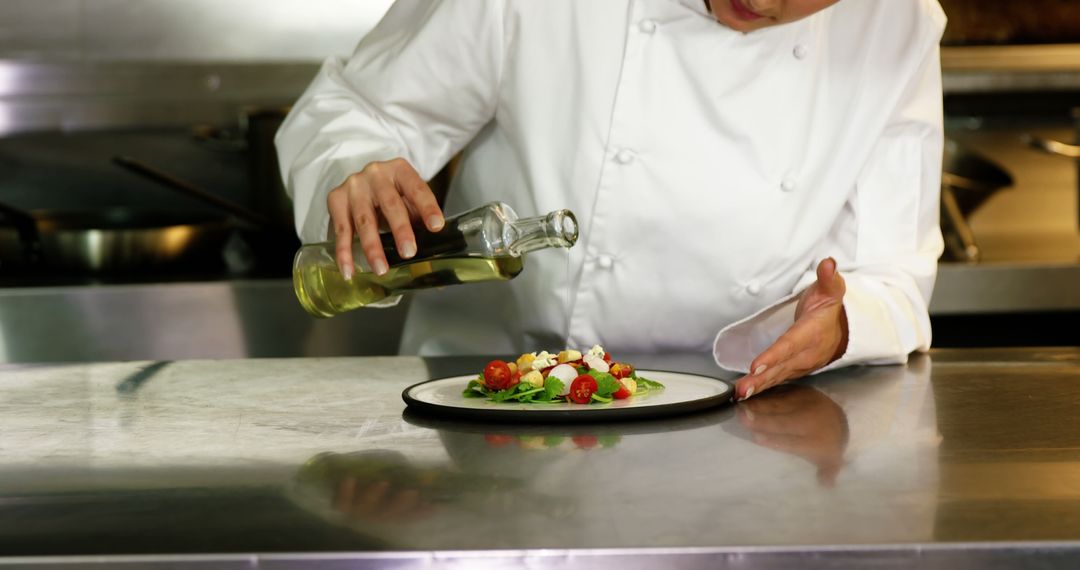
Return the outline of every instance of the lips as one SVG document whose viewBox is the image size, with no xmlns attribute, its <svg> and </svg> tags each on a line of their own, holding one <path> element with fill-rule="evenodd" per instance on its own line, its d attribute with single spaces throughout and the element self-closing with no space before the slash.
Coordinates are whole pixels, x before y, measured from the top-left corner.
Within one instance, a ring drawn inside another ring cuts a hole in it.
<svg viewBox="0 0 1080 570">
<path fill-rule="evenodd" d="M 745 21 L 751 21 L 759 19 L 763 17 L 762 15 L 755 12 L 750 9 L 744 4 L 742 0 L 730 0 L 730 2 L 734 15 L 738 18 Z"/>
</svg>

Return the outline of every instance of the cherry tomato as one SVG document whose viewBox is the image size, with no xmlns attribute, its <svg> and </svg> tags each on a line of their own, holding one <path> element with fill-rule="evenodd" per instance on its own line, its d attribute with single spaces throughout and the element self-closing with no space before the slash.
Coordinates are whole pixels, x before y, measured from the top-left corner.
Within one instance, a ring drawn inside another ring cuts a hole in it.
<svg viewBox="0 0 1080 570">
<path fill-rule="evenodd" d="M 615 378 L 620 379 L 627 377 L 631 375 L 633 371 L 633 367 L 631 365 L 623 363 L 615 363 L 610 367 L 610 372 Z"/>
<path fill-rule="evenodd" d="M 613 360 L 610 354 L 611 353 L 605 352 L 602 357 L 602 359 L 606 362 L 610 364 L 614 361 Z"/>
<path fill-rule="evenodd" d="M 598 390 L 598 385 L 595 379 L 591 376 L 587 374 L 583 374 L 575 378 L 570 387 L 568 398 L 572 401 L 579 404 L 587 404 L 591 399 L 592 394 Z"/>
<path fill-rule="evenodd" d="M 620 382 L 620 387 L 617 391 L 612 394 L 615 399 L 626 399 L 630 397 L 632 393 L 629 389 L 626 384 Z"/>
<path fill-rule="evenodd" d="M 572 440 L 576 446 L 581 449 L 590 449 L 596 447 L 599 443 L 599 438 L 593 435 L 578 435 L 572 436 Z"/>
<path fill-rule="evenodd" d="M 512 436 L 503 434 L 494 434 L 491 433 L 485 434 L 484 438 L 488 445 L 494 447 L 502 447 L 510 444 L 514 442 L 514 438 Z"/>
<path fill-rule="evenodd" d="M 499 360 L 493 360 L 486 365 L 483 372 L 483 377 L 487 388 L 493 390 L 503 390 L 513 386 L 513 377 L 506 362 Z"/>
</svg>

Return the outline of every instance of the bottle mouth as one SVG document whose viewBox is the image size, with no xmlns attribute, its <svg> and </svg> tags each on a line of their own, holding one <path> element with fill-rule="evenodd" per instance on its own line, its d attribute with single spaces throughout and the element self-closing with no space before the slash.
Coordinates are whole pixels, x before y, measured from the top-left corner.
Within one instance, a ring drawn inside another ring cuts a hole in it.
<svg viewBox="0 0 1080 570">
<path fill-rule="evenodd" d="M 550 221 L 552 226 L 558 234 L 565 242 L 565 247 L 569 248 L 575 244 L 579 235 L 579 227 L 575 216 L 570 210 L 564 209 L 552 213 Z"/>
</svg>

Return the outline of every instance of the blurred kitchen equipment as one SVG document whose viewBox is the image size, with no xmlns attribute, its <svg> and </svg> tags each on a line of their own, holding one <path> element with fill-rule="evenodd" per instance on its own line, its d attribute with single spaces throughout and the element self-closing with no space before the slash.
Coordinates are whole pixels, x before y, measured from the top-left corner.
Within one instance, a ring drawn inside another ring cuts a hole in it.
<svg viewBox="0 0 1080 570">
<path fill-rule="evenodd" d="M 247 270 L 253 267 L 267 268 L 273 273 L 288 274 L 291 270 L 292 258 L 295 250 L 301 246 L 290 222 L 285 225 L 271 217 L 255 211 L 191 184 L 144 162 L 130 157 L 120 156 L 113 158 L 114 164 L 168 188 L 208 204 L 241 220 L 244 224 L 240 229 L 248 249 L 245 255 L 251 258 L 236 262 Z"/>
<path fill-rule="evenodd" d="M 1034 148 L 1041 150 L 1048 153 L 1070 158 L 1080 158 L 1080 145 L 1076 145 L 1026 134 L 1022 138 L 1023 142 Z"/>
<path fill-rule="evenodd" d="M 943 38 L 943 45 L 974 45 L 1059 44 L 1080 42 L 1080 3 L 1070 0 L 1025 0 L 1021 2 L 1009 0 L 941 0 L 941 5 L 949 19 Z"/>
<path fill-rule="evenodd" d="M 257 212 L 269 218 L 273 226 L 292 228 L 294 223 L 292 204 L 283 185 L 279 169 L 274 137 L 289 111 L 290 107 L 247 107 L 241 111 L 236 129 L 201 125 L 192 129 L 194 139 L 208 149 L 221 152 L 245 153 L 247 160 L 251 202 Z"/>
<path fill-rule="evenodd" d="M 113 162 L 119 166 L 169 188 L 201 201 L 230 214 L 244 221 L 257 227 L 270 226 L 270 219 L 263 215 L 193 185 L 136 159 L 125 156 L 118 156 L 113 158 Z"/>
<path fill-rule="evenodd" d="M 1042 151 L 1046 153 L 1075 160 L 1080 158 L 1080 144 L 1067 143 L 1030 134 L 1026 134 L 1022 136 L 1022 141 L 1032 148 Z M 1074 108 L 1071 113 L 1077 134 L 1078 140 L 1080 140 L 1080 108 Z M 1078 189 L 1077 187 L 1078 209 L 1077 213 L 1078 224 L 1080 224 L 1080 161 L 1077 161 L 1078 173 Z"/>
<path fill-rule="evenodd" d="M 21 210 L 0 203 L 0 219 L 4 219 L 10 223 L 15 232 L 15 238 L 20 247 L 14 248 L 19 250 L 18 255 L 11 251 L 4 255 L 5 243 L 2 237 L 0 237 L 0 262 L 5 259 L 17 259 L 28 264 L 37 264 L 40 260 L 41 239 L 37 227 L 37 223 L 33 216 Z M 10 248 L 11 242 L 10 238 L 7 244 Z"/>
<path fill-rule="evenodd" d="M 38 210 L 23 212 L 10 206 L 3 206 L 0 213 L 16 231 L 0 232 L 0 260 L 21 269 L 101 274 L 143 272 L 220 260 L 222 249 L 232 230 L 228 221 L 216 216 L 133 210 L 129 208 L 59 211 Z"/>
<path fill-rule="evenodd" d="M 981 253 L 967 220 L 973 212 L 995 192 L 1013 184 L 1013 177 L 1000 166 L 987 158 L 960 146 L 956 141 L 946 140 L 944 148 L 941 187 L 941 224 L 945 247 L 945 258 L 976 263 L 980 259 Z"/>
</svg>

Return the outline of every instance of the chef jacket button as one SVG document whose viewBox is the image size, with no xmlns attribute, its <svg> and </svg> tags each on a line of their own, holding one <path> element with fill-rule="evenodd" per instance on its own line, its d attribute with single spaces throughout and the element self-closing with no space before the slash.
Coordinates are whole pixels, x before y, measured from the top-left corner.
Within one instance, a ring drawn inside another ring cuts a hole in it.
<svg viewBox="0 0 1080 570">
<path fill-rule="evenodd" d="M 597 257 L 596 262 L 597 265 L 600 269 L 607 270 L 612 268 L 614 264 L 614 259 L 612 256 L 604 254 Z"/>
<path fill-rule="evenodd" d="M 623 165 L 627 165 L 631 163 L 635 160 L 635 156 L 633 152 L 627 149 L 623 149 L 618 151 L 615 157 L 616 162 Z"/>
<path fill-rule="evenodd" d="M 780 185 L 781 189 L 786 192 L 790 192 L 794 190 L 798 186 L 795 180 L 791 178 L 786 178 L 782 180 Z"/>
<path fill-rule="evenodd" d="M 762 286 L 759 280 L 751 280 L 746 286 L 746 291 L 751 295 L 756 296 L 760 294 L 762 290 Z"/>
<path fill-rule="evenodd" d="M 807 57 L 809 50 L 804 44 L 799 44 L 794 47 L 793 52 L 794 57 L 801 60 Z"/>
<path fill-rule="evenodd" d="M 647 19 L 641 21 L 638 26 L 639 27 L 639 31 L 645 34 L 653 34 L 657 28 L 657 23 L 653 20 Z"/>
</svg>

